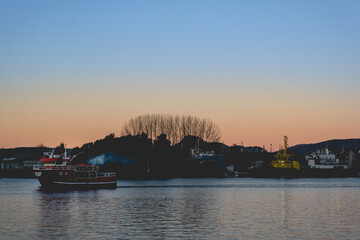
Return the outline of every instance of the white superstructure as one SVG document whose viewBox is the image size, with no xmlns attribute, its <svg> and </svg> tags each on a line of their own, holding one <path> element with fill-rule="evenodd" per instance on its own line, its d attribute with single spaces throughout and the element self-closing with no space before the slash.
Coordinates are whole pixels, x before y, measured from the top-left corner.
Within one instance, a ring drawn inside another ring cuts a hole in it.
<svg viewBox="0 0 360 240">
<path fill-rule="evenodd" d="M 196 144 L 194 148 L 191 149 L 191 158 L 194 159 L 208 159 L 215 158 L 215 152 L 213 151 L 209 151 L 203 152 L 199 147 L 199 139 L 198 139 Z"/>
<path fill-rule="evenodd" d="M 310 168 L 327 169 L 333 169 L 337 168 L 348 169 L 349 167 L 348 165 L 344 164 L 340 164 L 339 160 L 334 153 L 330 152 L 329 149 L 325 148 L 325 149 L 318 150 L 309 155 L 306 156 L 307 163 Z"/>
</svg>

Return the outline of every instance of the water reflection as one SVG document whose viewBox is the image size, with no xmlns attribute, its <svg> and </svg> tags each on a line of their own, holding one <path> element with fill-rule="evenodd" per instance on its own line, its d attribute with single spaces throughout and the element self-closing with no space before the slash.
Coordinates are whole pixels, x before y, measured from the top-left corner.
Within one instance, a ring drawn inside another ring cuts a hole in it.
<svg viewBox="0 0 360 240">
<path fill-rule="evenodd" d="M 91 236 L 88 232 L 89 226 L 97 223 L 97 221 L 93 221 L 92 224 L 86 225 L 89 218 L 92 219 L 97 216 L 101 216 L 96 207 L 96 204 L 102 204 L 99 198 L 99 192 L 95 190 L 96 191 L 78 191 L 49 193 L 49 192 L 38 191 L 38 208 L 37 206 L 38 214 L 38 225 L 36 228 L 38 231 L 37 235 L 40 239 L 46 236 L 51 239 L 54 238 L 70 239 L 75 236 Z"/>
<path fill-rule="evenodd" d="M 287 223 L 287 215 L 289 211 L 288 206 L 288 202 L 286 194 L 286 189 L 284 185 L 285 184 L 282 184 L 280 200 L 280 204 L 279 208 L 281 212 L 281 224 L 282 228 L 281 233 L 281 237 L 282 239 L 286 239 L 287 237 L 288 228 Z"/>
<path fill-rule="evenodd" d="M 39 206 L 38 205 L 39 215 L 38 213 L 39 219 L 39 225 L 36 229 L 38 230 L 38 237 L 40 238 L 44 236 L 48 236 L 50 238 L 60 237 L 63 238 L 69 238 L 67 231 L 70 222 L 69 219 L 71 218 L 70 211 L 69 201 L 70 201 L 69 197 L 55 194 L 49 194 L 43 193 L 38 202 Z"/>
<path fill-rule="evenodd" d="M 198 191 L 189 191 L 189 189 L 164 189 L 158 188 L 146 189 L 133 189 L 130 194 L 137 197 L 130 197 L 125 195 L 125 199 L 119 203 L 119 208 L 123 210 L 121 217 L 127 226 L 131 227 L 133 231 L 127 234 L 133 239 L 142 236 L 147 236 L 150 238 L 163 239 L 178 235 L 180 230 L 182 236 L 191 235 L 194 230 L 199 226 L 204 226 L 204 221 L 207 221 L 210 207 L 213 202 L 205 194 Z"/>
<path fill-rule="evenodd" d="M 153 182 L 143 181 L 123 181 L 118 184 L 125 187 L 113 190 L 76 191 L 51 193 L 36 191 L 38 184 L 31 180 L 0 180 L 0 203 L 0 235 L 2 239 L 181 239 L 305 239 L 356 239 L 360 234 L 360 200 L 360 179 L 330 179 L 326 180 L 316 179 L 277 180 L 271 179 L 188 179 L 179 179 Z"/>
</svg>

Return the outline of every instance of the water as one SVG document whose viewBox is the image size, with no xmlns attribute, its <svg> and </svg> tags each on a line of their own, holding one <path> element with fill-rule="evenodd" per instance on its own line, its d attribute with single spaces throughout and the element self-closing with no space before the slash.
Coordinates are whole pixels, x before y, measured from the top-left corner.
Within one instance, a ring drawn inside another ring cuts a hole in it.
<svg viewBox="0 0 360 240">
<path fill-rule="evenodd" d="M 118 181 L 119 188 L 114 190 L 97 190 L 50 193 L 42 192 L 36 179 L 6 179 L 0 179 L 0 239 L 360 239 L 360 178 L 332 179 L 178 179 L 155 181 Z"/>
</svg>

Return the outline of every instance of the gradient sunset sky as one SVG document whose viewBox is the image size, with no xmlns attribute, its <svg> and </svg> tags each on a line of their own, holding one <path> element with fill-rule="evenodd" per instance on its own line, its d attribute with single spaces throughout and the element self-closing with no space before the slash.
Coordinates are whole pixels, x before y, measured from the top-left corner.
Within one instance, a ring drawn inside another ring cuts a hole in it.
<svg viewBox="0 0 360 240">
<path fill-rule="evenodd" d="M 105 137 L 110 133 L 120 136 L 123 124 L 131 118 L 148 113 L 187 114 L 210 119 L 218 124 L 222 133 L 222 141 L 229 145 L 242 143 L 246 146 L 256 145 L 276 148 L 282 141 L 283 135 L 288 135 L 290 145 L 318 142 L 331 139 L 360 138 L 360 1 L 300 0 L 296 1 L 240 1 L 183 0 L 173 1 L 89 1 L 35 1 L 0 0 L 0 148 L 44 145 L 52 147 L 64 141 L 70 148 Z"/>
</svg>

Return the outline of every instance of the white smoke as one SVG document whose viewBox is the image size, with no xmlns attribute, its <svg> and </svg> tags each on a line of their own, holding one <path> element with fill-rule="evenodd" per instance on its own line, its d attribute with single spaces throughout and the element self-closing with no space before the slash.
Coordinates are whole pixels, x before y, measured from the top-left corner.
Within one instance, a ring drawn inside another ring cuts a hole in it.
<svg viewBox="0 0 360 240">
<path fill-rule="evenodd" d="M 134 159 L 125 159 L 124 157 L 110 153 L 106 154 L 102 154 L 98 156 L 88 159 L 87 162 L 91 165 L 103 165 L 106 163 L 112 163 L 119 162 L 123 165 L 126 165 L 132 161 Z"/>
<path fill-rule="evenodd" d="M 101 155 L 95 157 L 88 160 L 88 163 L 92 165 L 102 165 L 106 162 L 106 158 L 105 154 L 101 154 Z"/>
</svg>

